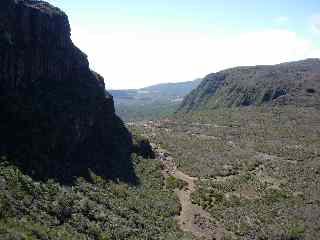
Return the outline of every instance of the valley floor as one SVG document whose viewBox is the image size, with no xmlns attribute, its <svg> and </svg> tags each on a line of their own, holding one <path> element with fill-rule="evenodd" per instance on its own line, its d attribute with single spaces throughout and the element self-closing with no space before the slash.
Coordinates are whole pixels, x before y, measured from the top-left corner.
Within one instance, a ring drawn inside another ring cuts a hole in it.
<svg viewBox="0 0 320 240">
<path fill-rule="evenodd" d="M 158 147 L 153 145 L 158 159 L 162 165 L 162 174 L 166 179 L 170 177 L 175 178 L 184 182 L 185 184 L 179 189 L 178 187 L 175 191 L 181 205 L 180 215 L 176 217 L 181 230 L 192 233 L 195 236 L 199 238 L 209 239 L 215 239 L 219 240 L 222 239 L 222 235 L 220 227 L 212 227 L 210 214 L 201 207 L 193 203 L 192 204 L 191 195 L 196 190 L 196 186 L 195 181 L 199 181 L 197 177 L 192 177 L 188 175 L 177 169 L 174 159 L 171 157 L 167 151 Z"/>
<path fill-rule="evenodd" d="M 203 236 L 208 240 L 213 236 L 219 239 L 217 232 L 222 232 L 221 239 L 247 240 L 256 239 L 288 240 L 295 239 L 318 240 L 320 236 L 320 153 L 320 115 L 319 110 L 311 108 L 288 107 L 278 108 L 258 108 L 224 109 L 208 112 L 200 112 L 159 121 L 136 123 L 130 128 L 139 128 L 162 152 L 162 160 L 167 160 L 164 171 L 176 179 L 181 180 L 186 184 L 177 184 L 179 190 L 175 190 L 182 208 L 178 220 L 179 225 L 182 230 L 192 232 L 196 237 Z"/>
</svg>

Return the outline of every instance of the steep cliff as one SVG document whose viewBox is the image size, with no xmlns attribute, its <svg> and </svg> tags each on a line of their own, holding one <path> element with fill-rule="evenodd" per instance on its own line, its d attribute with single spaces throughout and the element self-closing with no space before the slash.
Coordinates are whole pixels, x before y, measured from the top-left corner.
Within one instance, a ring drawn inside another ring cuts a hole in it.
<svg viewBox="0 0 320 240">
<path fill-rule="evenodd" d="M 41 1 L 29 0 L 1 0 L 0 5 L 0 109 L 1 113 L 0 126 L 1 135 L 0 150 L 0 157 L 13 161 L 27 173 L 36 178 L 42 179 L 53 178 L 65 181 L 72 180 L 74 176 L 88 176 L 88 169 L 107 177 L 133 180 L 134 176 L 129 158 L 132 144 L 131 137 L 121 121 L 115 114 L 112 96 L 105 92 L 103 78 L 89 69 L 87 56 L 74 46 L 70 38 L 70 27 L 67 16 L 59 9 Z"/>
<path fill-rule="evenodd" d="M 184 100 L 179 109 L 179 112 L 187 112 L 197 110 L 205 110 L 223 107 L 234 107 L 256 105 L 272 105 L 279 104 L 303 106 L 311 106 L 320 107 L 320 59 L 308 59 L 302 61 L 286 63 L 270 66 L 239 67 L 225 70 L 220 72 L 207 75 L 197 89 L 193 90 Z"/>
</svg>

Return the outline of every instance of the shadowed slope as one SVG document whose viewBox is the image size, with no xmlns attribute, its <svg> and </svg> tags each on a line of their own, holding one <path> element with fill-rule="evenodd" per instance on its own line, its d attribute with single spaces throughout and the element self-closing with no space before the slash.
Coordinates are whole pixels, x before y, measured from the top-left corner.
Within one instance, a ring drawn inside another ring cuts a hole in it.
<svg viewBox="0 0 320 240">
<path fill-rule="evenodd" d="M 112 96 L 105 91 L 103 78 L 89 69 L 87 56 L 74 46 L 70 38 L 70 28 L 67 16 L 60 10 L 43 1 L 24 0 L 20 1 L 6 0 L 0 2 L 0 109 L 1 113 L 0 128 L 1 133 L 0 156 L 6 156 L 10 159 L 15 159 L 17 164 L 31 176 L 41 179 L 54 178 L 66 181 L 72 180 L 74 176 L 82 175 L 86 176 L 89 169 L 109 178 L 118 178 L 130 181 L 135 181 L 132 165 L 129 157 L 132 149 L 132 143 L 131 136 L 121 121 L 115 114 Z"/>
</svg>

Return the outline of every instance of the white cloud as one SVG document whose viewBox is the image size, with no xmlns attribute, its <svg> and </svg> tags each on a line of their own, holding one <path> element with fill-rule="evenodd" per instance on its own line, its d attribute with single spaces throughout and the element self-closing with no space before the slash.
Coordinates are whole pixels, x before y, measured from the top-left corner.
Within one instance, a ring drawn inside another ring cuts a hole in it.
<svg viewBox="0 0 320 240">
<path fill-rule="evenodd" d="M 289 18 L 285 16 L 280 16 L 276 18 L 273 20 L 277 23 L 281 24 L 285 23 L 289 21 Z"/>
<path fill-rule="evenodd" d="M 320 14 L 316 14 L 318 15 L 313 15 L 311 18 L 311 20 L 312 28 L 315 32 L 320 33 Z"/>
<path fill-rule="evenodd" d="M 295 33 L 285 30 L 274 29 L 256 32 L 249 32 L 226 38 L 197 32 L 172 32 L 148 31 L 137 28 L 133 30 L 120 29 L 108 31 L 98 30 L 86 30 L 82 28 L 73 28 L 72 34 L 75 42 L 82 50 L 88 54 L 91 67 L 104 76 L 107 88 L 137 88 L 162 82 L 181 81 L 191 80 L 222 69 L 242 65 L 273 64 L 282 62 L 302 59 L 310 57 L 319 57 L 320 50 L 315 48 L 311 42 L 299 36 Z"/>
</svg>

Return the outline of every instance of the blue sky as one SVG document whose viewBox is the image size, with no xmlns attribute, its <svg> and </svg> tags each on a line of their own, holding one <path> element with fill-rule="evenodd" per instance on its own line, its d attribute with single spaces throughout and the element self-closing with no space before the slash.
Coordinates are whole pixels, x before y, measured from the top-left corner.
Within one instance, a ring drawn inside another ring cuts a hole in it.
<svg viewBox="0 0 320 240">
<path fill-rule="evenodd" d="M 159 1 L 145 0 L 94 0 L 86 1 L 64 0 L 47 0 L 51 3 L 59 7 L 68 14 L 72 29 L 72 40 L 88 55 L 91 67 L 103 75 L 108 88 L 136 88 L 162 82 L 188 81 L 226 68 L 242 65 L 271 64 L 311 57 L 320 57 L 320 2 L 315 0 L 296 1 L 282 0 L 257 1 L 250 0 L 244 1 L 228 0 L 163 0 Z"/>
</svg>

